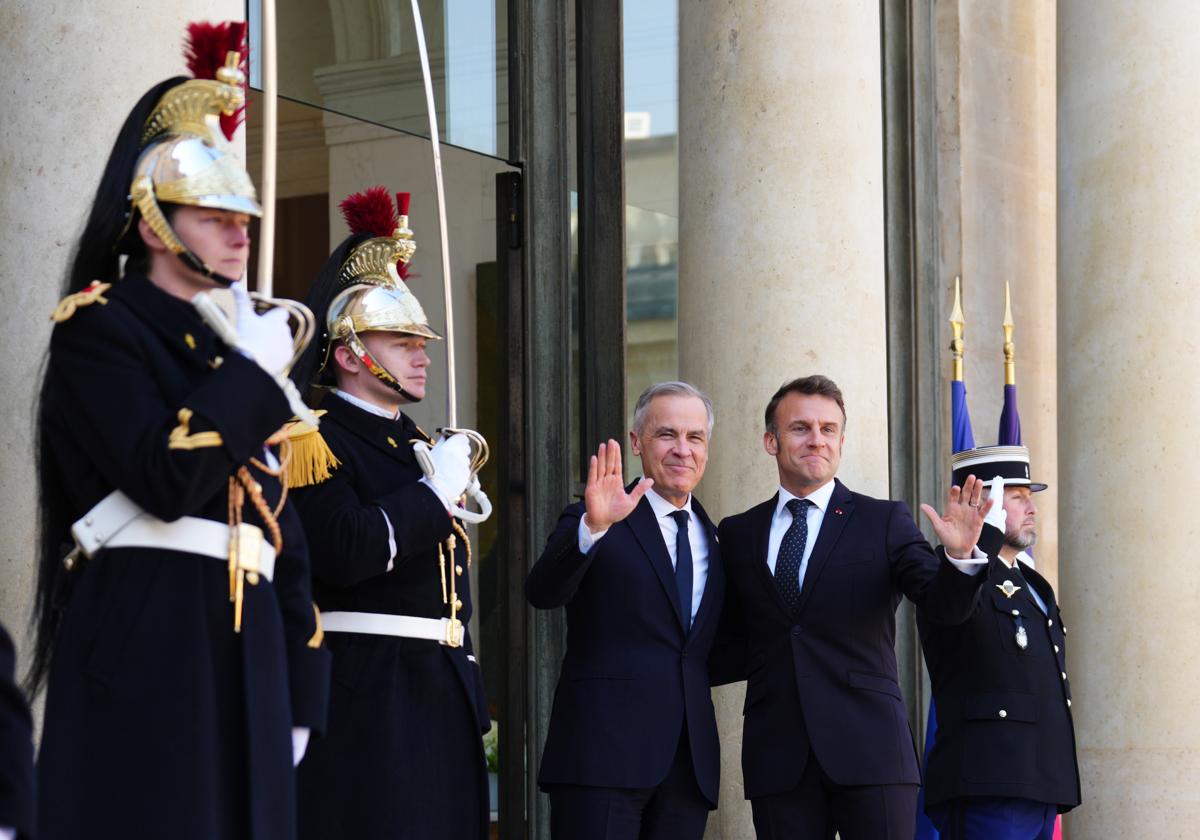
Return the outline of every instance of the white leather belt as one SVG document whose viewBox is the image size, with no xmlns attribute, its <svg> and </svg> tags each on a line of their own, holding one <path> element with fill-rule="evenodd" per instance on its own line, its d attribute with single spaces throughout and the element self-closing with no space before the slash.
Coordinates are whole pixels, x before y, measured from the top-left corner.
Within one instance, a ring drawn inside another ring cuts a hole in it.
<svg viewBox="0 0 1200 840">
<path fill-rule="evenodd" d="M 320 613 L 322 629 L 326 632 L 343 632 L 431 640 L 452 647 L 460 647 L 462 642 L 462 622 L 446 618 L 429 618 L 375 613 L 344 611 L 333 611 Z"/>
<path fill-rule="evenodd" d="M 168 523 L 151 515 L 120 491 L 113 491 L 86 514 L 72 525 L 71 531 L 80 552 L 90 558 L 101 549 L 124 548 L 157 548 L 210 557 L 225 563 L 229 563 L 231 530 L 227 524 L 196 517 L 184 517 Z M 239 547 L 242 567 L 254 571 L 269 580 L 274 576 L 275 550 L 257 526 L 244 523 L 239 526 Z"/>
</svg>

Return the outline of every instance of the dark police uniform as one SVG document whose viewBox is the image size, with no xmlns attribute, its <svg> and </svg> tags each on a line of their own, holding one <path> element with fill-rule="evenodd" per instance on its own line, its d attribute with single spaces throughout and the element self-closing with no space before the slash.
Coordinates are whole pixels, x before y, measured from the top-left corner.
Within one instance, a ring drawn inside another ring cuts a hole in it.
<svg viewBox="0 0 1200 840">
<path fill-rule="evenodd" d="M 39 771 L 39 837 L 51 840 L 91 837 L 152 838 L 292 838 L 295 834 L 295 795 L 291 727 L 323 728 L 328 690 L 329 653 L 321 648 L 303 531 L 290 504 L 277 514 L 283 545 L 272 578 L 245 583 L 241 633 L 235 633 L 227 562 L 211 557 L 158 547 L 105 548 L 70 572 L 71 591 L 50 671 Z M 71 518 L 81 517 L 112 491 L 120 490 L 153 516 L 170 523 L 186 515 L 228 525 L 230 476 L 252 459 L 264 460 L 263 444 L 292 414 L 280 388 L 256 363 L 221 345 L 188 302 L 171 296 L 142 276 L 128 276 L 54 328 L 43 400 L 50 464 L 45 465 Z M 249 467 L 268 506 L 277 507 L 282 485 L 264 470 Z M 270 541 L 269 526 L 247 501 L 242 521 L 259 526 Z M 63 532 L 65 554 L 71 535 Z"/>
<path fill-rule="evenodd" d="M 1018 569 L 1010 569 L 997 555 L 1004 535 L 988 524 L 979 544 L 991 558 L 980 600 L 972 617 L 961 626 L 942 625 L 918 611 L 918 625 L 937 709 L 938 727 L 926 772 L 926 811 L 943 815 L 959 805 L 983 797 L 1043 802 L 1061 814 L 1080 804 L 1081 796 L 1066 658 L 1066 631 L 1051 585 L 1032 568 L 1018 561 Z M 1034 589 L 1046 607 L 1045 614 L 1029 592 Z M 989 836 L 1008 837 L 1003 831 Z"/>
<path fill-rule="evenodd" d="M 491 722 L 469 634 L 457 649 L 429 640 L 360 633 L 330 632 L 326 639 L 335 656 L 328 736 L 314 744 L 300 768 L 300 836 L 324 840 L 391 838 L 463 840 L 486 838 L 489 819 L 486 771 L 481 738 Z M 312 548 L 315 597 L 322 612 L 343 611 L 438 618 L 451 614 L 443 601 L 437 548 L 453 534 L 452 521 L 439 497 L 426 485 L 409 441 L 428 438 L 403 414 L 396 420 L 374 415 L 332 393 L 324 399 L 320 434 L 340 463 L 326 480 L 292 492 Z M 446 557 L 446 575 L 454 577 L 464 625 L 472 611 L 465 543 L 459 537 L 454 555 Z"/>
<path fill-rule="evenodd" d="M 24 694 L 15 683 L 15 654 L 12 641 L 5 629 L 0 626 L 0 827 L 16 830 L 18 838 L 26 839 L 34 835 L 35 790 L 34 779 L 32 724 L 29 708 Z"/>
</svg>

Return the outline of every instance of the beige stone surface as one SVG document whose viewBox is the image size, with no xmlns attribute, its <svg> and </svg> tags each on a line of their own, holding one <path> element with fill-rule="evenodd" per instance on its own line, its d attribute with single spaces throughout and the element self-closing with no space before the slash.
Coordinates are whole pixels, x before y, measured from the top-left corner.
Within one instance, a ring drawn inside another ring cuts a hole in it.
<svg viewBox="0 0 1200 840">
<path fill-rule="evenodd" d="M 1200 620 L 1200 568 L 1194 559 L 1198 528 L 1194 507 L 1200 484 L 1194 461 L 1200 405 L 1200 381 L 1196 376 L 1200 298 L 1196 291 L 1196 233 L 1200 228 L 1200 116 L 1200 60 L 1193 33 L 1200 31 L 1200 6 L 1190 2 L 1126 3 L 1113 0 L 1064 0 L 1058 10 L 1059 415 L 1061 496 L 1063 606 L 1069 634 L 1075 722 L 1082 768 L 1084 805 L 1066 821 L 1072 839 L 1119 837 L 1193 837 L 1199 824 L 1200 720 L 1193 701 L 1200 689 L 1200 653 L 1194 639 Z"/>
<path fill-rule="evenodd" d="M 1057 581 L 1057 522 L 1058 476 L 1056 304 L 1056 98 L 1055 3 L 1051 0 L 1016 3 L 965 0 L 958 4 L 958 115 L 960 171 L 951 175 L 961 181 L 961 268 L 966 328 L 965 376 L 976 442 L 980 445 L 996 444 L 1003 393 L 1003 345 L 1004 285 L 1011 283 L 1016 346 L 1018 399 L 1024 443 L 1030 447 L 1035 472 L 1050 488 L 1036 497 L 1041 519 L 1035 558 L 1040 571 Z M 953 276 L 944 276 L 946 317 L 953 298 Z"/>
<path fill-rule="evenodd" d="M 707 475 L 697 493 L 715 518 L 740 511 L 770 496 L 778 485 L 775 464 L 762 450 L 763 406 L 780 383 L 796 376 L 822 372 L 837 381 L 845 393 L 849 420 L 841 477 L 851 488 L 877 496 L 888 492 L 879 5 L 866 1 L 838 4 L 818 2 L 716 4 L 684 0 L 680 9 L 680 153 L 680 207 L 679 360 L 681 376 L 705 388 L 714 398 L 717 416 Z M 742 685 L 716 692 L 723 751 L 721 808 L 710 820 L 708 837 L 732 840 L 752 837 L 748 803 L 742 798 L 739 761 Z"/>
<path fill-rule="evenodd" d="M 49 314 L 58 299 L 71 249 L 81 228 L 118 129 L 137 99 L 153 84 L 185 71 L 181 52 L 185 26 L 190 20 L 242 19 L 245 5 L 239 0 L 117 0 L 83 3 L 56 0 L 20 0 L 0 4 L 0 92 L 6 118 L 0 122 L 0 312 L 5 313 L 5 329 L 0 332 L 0 393 L 0 422 L 5 430 L 0 455 L 0 501 L 6 526 L 0 530 L 0 620 L 12 631 L 24 666 L 29 645 L 24 635 L 33 593 L 36 496 L 33 461 L 35 396 L 50 331 Z"/>
</svg>

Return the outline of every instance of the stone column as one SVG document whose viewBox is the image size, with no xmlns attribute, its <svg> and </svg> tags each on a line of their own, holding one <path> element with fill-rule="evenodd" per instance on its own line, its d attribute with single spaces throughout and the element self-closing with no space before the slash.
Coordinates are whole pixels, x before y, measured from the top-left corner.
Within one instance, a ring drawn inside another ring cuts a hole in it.
<svg viewBox="0 0 1200 840">
<path fill-rule="evenodd" d="M 1200 135 L 1200 60 L 1193 37 L 1200 28 L 1200 5 L 1177 0 L 1147 4 L 1102 0 L 1064 0 L 1058 6 L 1058 93 L 1059 395 L 1063 608 L 1068 629 L 1074 716 L 1083 781 L 1083 806 L 1068 818 L 1066 828 L 1073 837 L 1192 837 L 1199 822 L 1200 720 L 1193 701 L 1200 689 L 1200 657 L 1194 639 L 1200 623 L 1200 564 L 1196 562 L 1198 476 L 1194 457 L 1200 402 L 1196 333 L 1200 318 L 1200 295 L 1196 294 L 1197 232 L 1200 228 Z"/>
<path fill-rule="evenodd" d="M 966 380 L 976 443 L 996 444 L 999 413 L 1002 404 L 1004 287 L 1007 281 L 1012 289 L 1019 403 L 1024 443 L 1030 447 L 1035 472 L 1050 488 L 1036 497 L 1041 519 L 1036 557 L 1038 569 L 1057 581 L 1057 429 L 1055 171 L 1055 3 L 1051 0 L 1009 4 L 978 0 L 964 0 L 958 4 L 958 116 L 961 167 L 959 173 L 961 196 L 961 270 L 967 329 Z M 944 297 L 947 307 L 954 294 L 949 289 Z"/>
<path fill-rule="evenodd" d="M 697 492 L 716 518 L 740 511 L 772 495 L 778 483 L 774 461 L 762 450 L 763 409 L 772 392 L 786 379 L 813 373 L 828 374 L 844 389 L 849 417 L 841 478 L 855 490 L 884 497 L 888 492 L 887 401 L 879 4 L 865 1 L 840 4 L 816 2 L 718 4 L 686 0 L 680 3 L 680 209 L 679 355 L 681 376 L 707 390 L 714 399 L 717 417 L 707 477 Z M 742 684 L 716 692 L 723 753 L 721 809 L 710 821 L 709 836 L 730 840 L 753 837 L 748 803 L 743 800 L 740 766 Z"/>
<path fill-rule="evenodd" d="M 58 299 L 74 241 L 82 227 L 117 130 L 138 98 L 154 83 L 185 72 L 181 46 L 188 21 L 243 18 L 242 0 L 167 0 L 150 5 L 140 0 L 106 0 L 104 4 L 54 1 L 8 4 L 0 14 L 4 45 L 0 53 L 0 74 L 5 80 L 8 119 L 0 121 L 0 164 L 4 185 L 0 193 L 0 307 L 6 318 L 0 334 L 0 394 L 0 418 L 7 443 L 0 452 L 0 503 L 6 527 L 0 530 L 0 620 L 12 633 L 20 654 L 19 670 L 23 672 L 30 646 L 25 634 L 35 581 L 36 487 L 33 461 L 35 400 L 51 326 L 49 315 Z"/>
</svg>

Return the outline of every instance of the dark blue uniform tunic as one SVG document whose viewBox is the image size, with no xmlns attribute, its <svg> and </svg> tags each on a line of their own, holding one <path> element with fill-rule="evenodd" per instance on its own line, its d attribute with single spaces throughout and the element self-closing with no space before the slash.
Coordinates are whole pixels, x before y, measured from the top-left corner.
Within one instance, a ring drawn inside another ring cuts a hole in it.
<svg viewBox="0 0 1200 840">
<path fill-rule="evenodd" d="M 323 840 L 362 840 L 404 838 L 415 840 L 468 840 L 487 837 L 488 797 L 481 736 L 491 724 L 469 633 L 462 647 L 452 648 L 433 641 L 351 633 L 330 633 L 327 638 L 334 655 L 329 731 L 300 766 L 300 836 Z M 426 438 L 406 415 L 396 420 L 376 416 L 331 394 L 322 403 L 321 435 L 340 463 L 326 480 L 293 493 L 312 548 L 315 598 L 322 611 L 358 611 L 432 618 L 449 617 L 449 608 L 443 603 L 437 547 L 452 534 L 452 521 L 434 491 L 419 482 L 422 475 L 409 441 Z M 463 607 L 457 615 L 466 624 L 472 611 L 465 547 L 460 537 L 454 556 L 446 556 L 447 589 L 452 576 Z M 388 532 L 388 520 L 393 527 L 394 561 Z"/>
<path fill-rule="evenodd" d="M 323 728 L 328 692 L 329 652 L 320 648 L 303 530 L 289 504 L 278 515 L 284 548 L 276 560 L 273 582 L 246 583 L 241 633 L 235 635 L 227 563 L 210 557 L 156 548 L 106 548 L 71 572 L 71 593 L 49 677 L 39 772 L 39 837 L 48 840 L 89 837 L 287 840 L 295 836 L 295 791 L 291 727 Z M 221 345 L 187 302 L 169 295 L 141 276 L 129 276 L 54 329 L 44 398 L 52 463 L 63 497 L 56 502 L 74 521 L 116 488 L 162 521 L 189 516 L 228 522 L 228 477 L 253 457 L 264 459 L 263 442 L 287 421 L 291 412 L 281 391 L 255 363 Z M 282 490 L 278 480 L 251 466 L 268 504 L 275 506 Z M 187 448 L 205 431 L 220 433 L 220 444 Z M 242 519 L 269 531 L 249 502 Z M 181 408 L 193 412 L 187 424 L 180 421 Z"/>
</svg>

